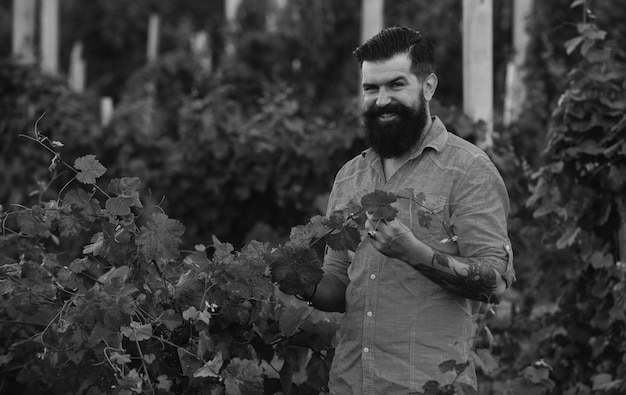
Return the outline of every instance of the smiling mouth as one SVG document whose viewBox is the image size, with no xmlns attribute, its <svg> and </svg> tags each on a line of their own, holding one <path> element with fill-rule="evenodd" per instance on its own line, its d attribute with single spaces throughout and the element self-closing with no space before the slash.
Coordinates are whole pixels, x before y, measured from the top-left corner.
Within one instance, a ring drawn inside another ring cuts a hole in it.
<svg viewBox="0 0 626 395">
<path fill-rule="evenodd" d="M 385 113 L 378 116 L 378 119 L 382 121 L 389 121 L 394 119 L 397 118 L 398 115 L 394 113 Z"/>
</svg>

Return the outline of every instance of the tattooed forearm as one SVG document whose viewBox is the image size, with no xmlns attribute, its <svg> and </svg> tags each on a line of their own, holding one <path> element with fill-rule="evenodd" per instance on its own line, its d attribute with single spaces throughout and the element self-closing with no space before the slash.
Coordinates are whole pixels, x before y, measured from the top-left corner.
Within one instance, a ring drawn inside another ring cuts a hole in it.
<svg viewBox="0 0 626 395">
<path fill-rule="evenodd" d="M 419 264 L 414 267 L 425 276 L 437 284 L 450 291 L 460 296 L 470 299 L 490 303 L 499 303 L 499 300 L 495 292 L 497 288 L 497 273 L 495 269 L 480 261 L 472 260 L 466 263 L 467 267 L 460 272 L 451 264 L 449 256 L 435 252 L 431 265 Z M 446 269 L 451 270 L 451 273 L 444 271 Z"/>
</svg>

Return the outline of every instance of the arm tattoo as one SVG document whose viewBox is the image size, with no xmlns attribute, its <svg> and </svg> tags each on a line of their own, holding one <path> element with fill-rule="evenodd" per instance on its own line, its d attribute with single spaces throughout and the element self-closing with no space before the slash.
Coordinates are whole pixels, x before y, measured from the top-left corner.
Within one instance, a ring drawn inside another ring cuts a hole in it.
<svg viewBox="0 0 626 395">
<path fill-rule="evenodd" d="M 488 303 L 500 303 L 497 297 L 494 293 L 497 287 L 497 273 L 495 268 L 489 266 L 482 262 L 471 260 L 467 262 L 468 268 L 465 273 L 459 272 L 451 266 L 447 254 L 434 253 L 432 265 L 417 264 L 416 269 L 429 279 L 445 289 L 463 297 Z M 452 268 L 454 275 L 434 268 L 437 265 L 447 268 Z"/>
</svg>

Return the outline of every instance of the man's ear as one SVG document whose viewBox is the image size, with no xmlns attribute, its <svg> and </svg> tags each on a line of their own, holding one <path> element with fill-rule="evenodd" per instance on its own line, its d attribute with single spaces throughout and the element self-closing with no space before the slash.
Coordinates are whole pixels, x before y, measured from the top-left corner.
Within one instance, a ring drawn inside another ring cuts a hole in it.
<svg viewBox="0 0 626 395">
<path fill-rule="evenodd" d="M 423 94 L 426 101 L 430 101 L 433 97 L 436 90 L 438 84 L 438 80 L 437 76 L 433 73 L 430 73 L 425 79 L 423 85 Z"/>
</svg>

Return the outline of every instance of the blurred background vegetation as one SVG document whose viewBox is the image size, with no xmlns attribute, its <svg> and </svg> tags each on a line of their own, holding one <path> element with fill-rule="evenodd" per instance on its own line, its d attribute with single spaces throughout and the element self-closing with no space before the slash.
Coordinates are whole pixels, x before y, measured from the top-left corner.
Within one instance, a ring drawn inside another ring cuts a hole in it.
<svg viewBox="0 0 626 395">
<path fill-rule="evenodd" d="M 358 68 L 350 53 L 359 44 L 360 0 L 288 0 L 281 9 L 271 0 L 243 0 L 239 10 L 236 30 L 226 24 L 222 1 L 162 0 L 93 0 L 88 5 L 78 0 L 61 0 L 61 70 L 67 70 L 72 44 L 82 40 L 87 68 L 87 90 L 77 94 L 68 87 L 66 76 L 42 74 L 37 68 L 20 65 L 10 60 L 11 0 L 0 0 L 0 201 L 6 206 L 15 203 L 29 205 L 30 191 L 47 188 L 52 197 L 59 193 L 47 170 L 50 158 L 17 134 L 32 132 L 36 120 L 45 113 L 37 128 L 51 138 L 65 143 L 63 154 L 66 161 L 93 152 L 109 170 L 108 176 L 138 176 L 143 182 L 143 195 L 186 225 L 186 244 L 210 243 L 212 234 L 239 247 L 251 239 L 279 243 L 288 237 L 290 228 L 322 212 L 335 172 L 348 159 L 366 147 L 359 125 Z M 511 199 L 510 232 L 514 246 L 518 281 L 509 295 L 512 306 L 500 326 L 494 322 L 495 348 L 503 368 L 497 373 L 504 377 L 542 357 L 554 365 L 553 377 L 562 393 L 587 393 L 597 372 L 610 372 L 612 377 L 624 377 L 625 342 L 614 339 L 624 334 L 624 322 L 614 318 L 606 339 L 616 354 L 589 344 L 608 328 L 583 326 L 590 313 L 573 314 L 575 302 L 561 322 L 554 315 L 563 286 L 573 278 L 565 269 L 577 255 L 545 242 L 547 233 L 558 230 L 547 218 L 537 218 L 527 202 L 533 191 L 532 173 L 545 163 L 544 150 L 553 111 L 569 83 L 568 76 L 581 58 L 566 53 L 564 43 L 578 34 L 576 25 L 581 19 L 581 8 L 571 7 L 571 0 L 536 1 L 527 28 L 530 38 L 525 67 L 527 96 L 519 120 L 505 127 L 502 122 L 506 66 L 512 56 L 511 19 L 513 0 L 494 1 L 494 144 L 489 153 L 506 180 Z M 385 26 L 408 25 L 430 35 L 436 44 L 440 85 L 432 109 L 452 130 L 471 141 L 482 128 L 462 113 L 461 0 L 420 1 L 396 0 L 385 3 Z M 606 43 L 623 59 L 626 37 L 626 7 L 618 0 L 592 2 L 595 23 L 607 32 Z M 161 14 L 160 56 L 154 62 L 146 62 L 146 32 L 150 14 Z M 109 125 L 101 125 L 98 100 L 107 95 L 115 101 L 115 114 Z M 193 51 L 190 42 L 198 31 L 208 31 L 210 51 Z M 578 337 L 557 338 L 541 329 L 570 328 Z"/>
</svg>

